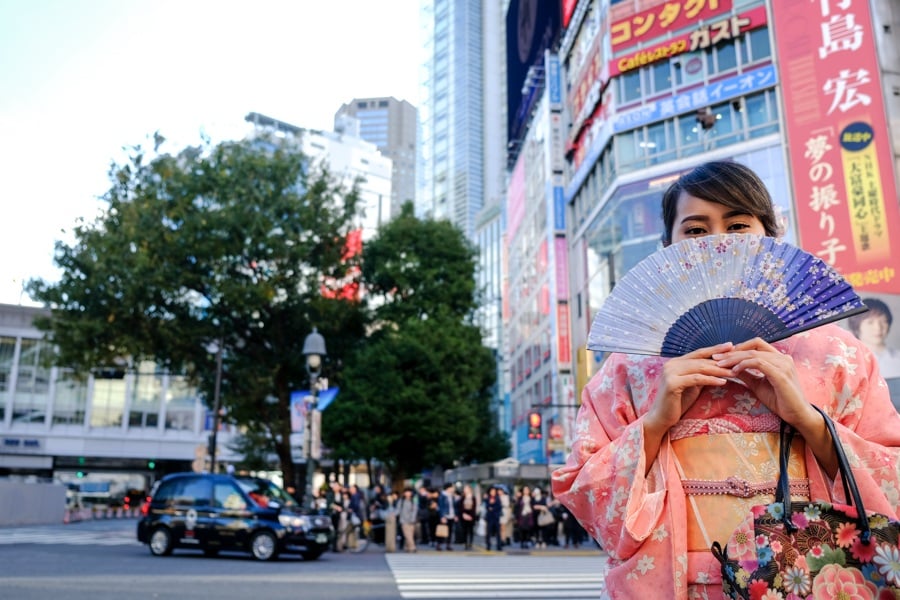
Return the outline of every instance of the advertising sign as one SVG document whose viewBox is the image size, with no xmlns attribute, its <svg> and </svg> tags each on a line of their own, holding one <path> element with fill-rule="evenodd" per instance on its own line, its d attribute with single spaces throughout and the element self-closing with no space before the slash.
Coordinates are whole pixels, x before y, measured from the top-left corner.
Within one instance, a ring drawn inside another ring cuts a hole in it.
<svg viewBox="0 0 900 600">
<path fill-rule="evenodd" d="M 696 22 L 731 10 L 731 0 L 677 0 L 665 2 L 654 7 L 615 22 L 611 26 L 611 45 L 614 53 L 641 42 L 646 42 L 672 31 L 677 31 L 690 26 Z"/>
<path fill-rule="evenodd" d="M 814 2 L 775 0 L 772 6 L 785 108 L 784 116 L 795 197 L 800 245 L 839 270 L 854 287 L 882 293 L 900 293 L 897 258 L 900 254 L 900 214 L 872 24 L 868 0 L 821 0 Z"/>
</svg>

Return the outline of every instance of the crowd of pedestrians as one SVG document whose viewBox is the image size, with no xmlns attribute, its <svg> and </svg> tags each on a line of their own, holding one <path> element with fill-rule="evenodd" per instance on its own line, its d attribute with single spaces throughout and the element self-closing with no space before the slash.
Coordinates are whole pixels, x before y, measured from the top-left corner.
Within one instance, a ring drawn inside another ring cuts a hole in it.
<svg viewBox="0 0 900 600">
<path fill-rule="evenodd" d="M 371 540 L 378 544 L 385 544 L 385 531 L 397 531 L 397 547 L 407 552 L 415 552 L 421 547 L 450 552 L 461 545 L 463 550 L 473 550 L 476 539 L 483 539 L 486 551 L 498 551 L 508 547 L 517 547 L 521 549 L 557 547 L 578 548 L 585 544 L 594 544 L 568 510 L 539 487 L 522 486 L 511 493 L 506 485 L 488 486 L 479 497 L 472 485 L 445 484 L 441 489 L 423 485 L 416 490 L 408 486 L 398 494 L 380 485 L 364 490 L 353 484 L 346 487 L 333 482 L 317 496 L 318 511 L 330 515 L 337 535 L 333 547 L 337 553 L 347 548 L 347 536 L 341 532 L 352 531 L 356 525 L 367 522 L 372 531 Z M 387 519 L 394 519 L 395 528 L 386 527 Z"/>
</svg>

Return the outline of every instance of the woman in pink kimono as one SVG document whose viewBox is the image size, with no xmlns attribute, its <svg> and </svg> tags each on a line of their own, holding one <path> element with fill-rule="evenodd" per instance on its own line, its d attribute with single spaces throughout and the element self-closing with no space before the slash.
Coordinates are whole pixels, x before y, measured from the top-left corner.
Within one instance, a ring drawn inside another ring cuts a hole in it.
<svg viewBox="0 0 900 600">
<path fill-rule="evenodd" d="M 584 389 L 571 453 L 565 466 L 552 473 L 552 491 L 610 555 L 606 586 L 610 598 L 723 599 L 719 564 L 709 551 L 713 541 L 726 542 L 752 506 L 772 502 L 777 474 L 778 431 L 782 418 L 798 432 L 791 450 L 791 492 L 794 499 L 844 500 L 830 435 L 811 403 L 823 408 L 834 420 L 868 510 L 900 516 L 900 417 L 890 402 L 888 390 L 870 351 L 849 333 L 832 323 L 771 344 L 758 338 L 737 344 L 725 343 L 673 358 L 612 354 Z M 776 236 L 778 232 L 776 213 L 764 184 L 751 170 L 736 163 L 716 162 L 699 166 L 673 184 L 663 197 L 664 244 L 711 234 L 740 232 Z"/>
</svg>

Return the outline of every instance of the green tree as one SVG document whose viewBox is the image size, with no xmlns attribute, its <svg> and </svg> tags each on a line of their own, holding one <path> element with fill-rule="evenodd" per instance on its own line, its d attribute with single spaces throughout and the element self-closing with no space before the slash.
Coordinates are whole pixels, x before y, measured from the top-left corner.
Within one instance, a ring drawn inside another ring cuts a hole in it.
<svg viewBox="0 0 900 600">
<path fill-rule="evenodd" d="M 310 162 L 291 144 L 261 138 L 188 148 L 175 155 L 153 153 L 152 157 L 136 146 L 127 161 L 110 169 L 111 186 L 104 199 L 108 206 L 94 222 L 78 224 L 72 246 L 57 242 L 55 261 L 62 271 L 59 282 L 30 281 L 29 294 L 52 309 L 51 317 L 38 323 L 59 349 L 56 363 L 83 371 L 119 362 L 151 359 L 173 372 L 186 373 L 212 400 L 216 357 L 209 346 L 220 344 L 223 351 L 222 403 L 229 420 L 247 427 L 247 440 L 269 442 L 257 455 L 275 451 L 287 482 L 296 481 L 290 454 L 290 392 L 309 388 L 301 344 L 314 325 L 326 337 L 332 366 L 364 335 L 365 315 L 358 301 L 327 298 L 323 291 L 331 282 L 347 278 L 359 257 L 345 257 L 345 239 L 353 227 L 358 198 L 356 185 L 344 186 L 325 169 L 310 170 Z M 340 378 L 326 363 L 323 375 Z"/>
<path fill-rule="evenodd" d="M 335 457 L 351 461 L 377 459 L 390 468 L 397 482 L 432 465 L 448 466 L 457 461 L 488 461 L 508 456 L 509 447 L 490 410 L 491 391 L 495 383 L 495 362 L 490 350 L 483 346 L 481 331 L 472 323 L 476 308 L 475 253 L 460 230 L 448 222 L 416 219 L 408 203 L 397 218 L 381 228 L 377 236 L 364 246 L 362 268 L 364 285 L 374 310 L 375 331 L 353 355 L 346 368 L 342 391 L 323 419 L 325 441 Z"/>
</svg>

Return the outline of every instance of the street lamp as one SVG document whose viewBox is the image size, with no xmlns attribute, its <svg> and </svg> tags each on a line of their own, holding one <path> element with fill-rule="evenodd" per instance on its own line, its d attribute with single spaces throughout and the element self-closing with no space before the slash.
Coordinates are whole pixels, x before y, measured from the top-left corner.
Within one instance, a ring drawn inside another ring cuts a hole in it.
<svg viewBox="0 0 900 600">
<path fill-rule="evenodd" d="M 302 352 L 306 358 L 306 369 L 310 377 L 310 404 L 307 413 L 305 438 L 306 458 L 305 502 L 309 503 L 311 509 L 315 510 L 313 492 L 313 480 L 316 462 L 320 454 L 320 447 L 318 442 L 319 430 L 317 419 L 318 380 L 321 371 L 322 361 L 327 354 L 324 337 L 314 327 L 311 333 L 305 338 Z"/>
<path fill-rule="evenodd" d="M 209 439 L 210 473 L 216 473 L 217 434 L 219 426 L 221 406 L 220 387 L 221 389 L 222 367 L 223 343 L 220 338 L 216 343 L 216 372 L 215 374 L 212 429 Z"/>
</svg>

